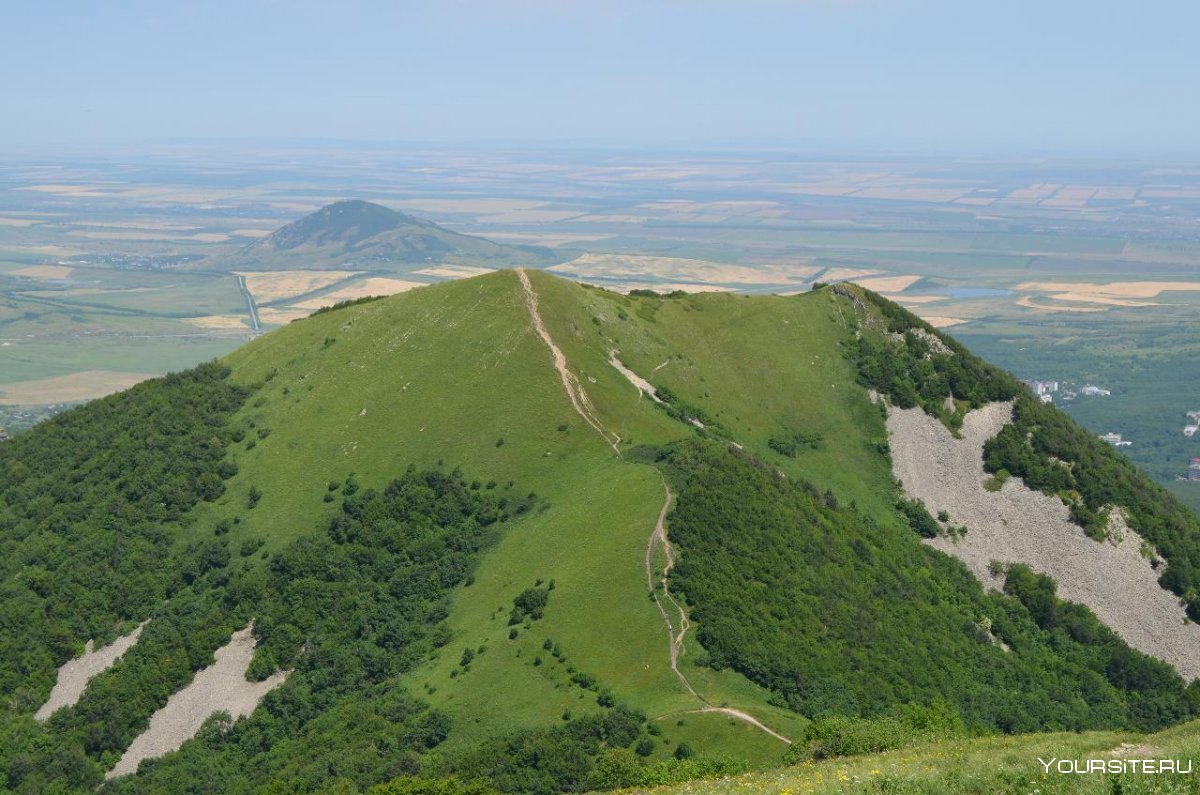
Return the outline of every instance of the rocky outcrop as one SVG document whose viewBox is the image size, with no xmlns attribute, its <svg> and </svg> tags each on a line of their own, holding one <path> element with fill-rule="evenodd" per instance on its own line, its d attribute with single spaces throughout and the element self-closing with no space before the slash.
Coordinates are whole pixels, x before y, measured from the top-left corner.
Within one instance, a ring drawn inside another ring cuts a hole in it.
<svg viewBox="0 0 1200 795">
<path fill-rule="evenodd" d="M 1012 403 L 994 403 L 967 414 L 958 440 L 941 422 L 918 409 L 889 408 L 888 427 L 894 472 L 909 497 L 922 500 L 932 514 L 947 511 L 950 524 L 968 528 L 964 538 L 933 538 L 927 543 L 961 560 L 986 585 L 999 588 L 1003 581 L 991 573 L 991 562 L 1023 563 L 1055 580 L 1060 598 L 1085 605 L 1132 647 L 1167 662 L 1189 681 L 1200 675 L 1200 626 L 1188 621 L 1178 598 L 1158 584 L 1159 571 L 1152 566 L 1154 555 L 1141 536 L 1124 524 L 1120 510 L 1112 513 L 1113 530 L 1108 541 L 1093 541 L 1070 518 L 1068 509 L 1059 498 L 1031 490 L 1017 478 L 1009 478 L 997 492 L 983 488 L 989 477 L 983 468 L 983 445 L 1012 419 Z"/>
</svg>

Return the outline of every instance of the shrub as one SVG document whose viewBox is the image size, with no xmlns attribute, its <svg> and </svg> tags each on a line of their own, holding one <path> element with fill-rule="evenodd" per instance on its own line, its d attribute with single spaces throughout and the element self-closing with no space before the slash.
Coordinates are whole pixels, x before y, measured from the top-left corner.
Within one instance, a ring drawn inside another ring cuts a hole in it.
<svg viewBox="0 0 1200 795">
<path fill-rule="evenodd" d="M 513 607 L 509 620 L 510 625 L 519 624 L 527 618 L 531 620 L 538 620 L 542 618 L 548 601 L 549 591 L 538 588 L 531 588 L 526 590 L 513 599 Z M 520 505 L 515 512 L 520 512 Z"/>
<path fill-rule="evenodd" d="M 896 506 L 905 518 L 912 529 L 923 538 L 934 538 L 939 534 L 940 526 L 929 513 L 922 501 L 918 500 L 903 500 L 898 501 Z"/>
<path fill-rule="evenodd" d="M 807 727 L 802 748 L 798 753 L 806 751 L 809 757 L 817 759 L 873 753 L 878 753 L 900 747 L 910 742 L 911 733 L 903 723 L 893 718 L 881 718 L 870 720 L 846 717 L 830 717 L 815 720 Z"/>
</svg>

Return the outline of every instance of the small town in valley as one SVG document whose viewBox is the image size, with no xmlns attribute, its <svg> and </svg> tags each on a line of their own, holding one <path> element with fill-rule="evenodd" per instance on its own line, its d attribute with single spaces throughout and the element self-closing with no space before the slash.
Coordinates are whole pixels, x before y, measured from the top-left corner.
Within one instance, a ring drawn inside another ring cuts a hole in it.
<svg viewBox="0 0 1200 795">
<path fill-rule="evenodd" d="M 1052 380 L 1027 379 L 1023 382 L 1045 403 L 1053 403 L 1057 401 L 1063 403 L 1070 403 L 1081 397 L 1108 397 L 1112 394 L 1110 389 L 1087 383 L 1080 385 L 1068 381 Z"/>
</svg>

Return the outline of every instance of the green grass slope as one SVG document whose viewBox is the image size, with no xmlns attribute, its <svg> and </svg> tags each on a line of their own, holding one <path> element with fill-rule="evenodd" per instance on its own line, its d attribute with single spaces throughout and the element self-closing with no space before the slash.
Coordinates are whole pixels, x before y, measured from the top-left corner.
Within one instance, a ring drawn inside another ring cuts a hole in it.
<svg viewBox="0 0 1200 795">
<path fill-rule="evenodd" d="M 650 780 L 645 770 L 691 770 L 671 756 L 730 757 L 759 768 L 779 764 L 792 738 L 801 750 L 833 720 L 864 720 L 870 731 L 985 732 L 1006 729 L 1159 726 L 1192 712 L 1181 680 L 1114 642 L 1089 644 L 1087 616 L 1063 609 L 1071 627 L 1038 627 L 1020 598 L 983 592 L 962 566 L 926 548 L 896 504 L 883 420 L 849 354 L 860 321 L 847 298 L 827 289 L 793 297 L 621 296 L 538 273 L 499 272 L 325 311 L 259 338 L 225 358 L 201 385 L 238 396 L 206 418 L 174 418 L 169 383 L 154 382 L 0 449 L 0 528 L 14 567 L 4 585 L 21 599 L 6 620 L 75 603 L 85 613 L 3 645 L 11 714 L 0 728 L 13 747 L 78 760 L 71 782 L 92 782 L 169 692 L 205 664 L 225 632 L 262 612 L 256 676 L 293 662 L 301 670 L 248 721 L 224 734 L 214 729 L 146 772 L 152 792 L 212 767 L 209 790 L 255 791 L 236 767 L 256 759 L 262 775 L 310 790 L 341 777 L 356 787 L 402 773 L 480 775 L 494 784 L 516 780 L 481 759 L 497 747 L 545 761 L 539 780 L 509 791 L 553 792 Z M 174 419 L 205 452 L 205 488 L 162 517 L 142 487 L 132 490 L 146 505 L 143 587 L 90 600 L 59 592 L 52 576 L 22 574 L 21 567 L 81 565 L 107 553 L 116 577 L 134 580 L 119 552 L 128 544 L 107 491 L 83 494 L 69 485 L 85 465 L 65 454 L 98 416 L 122 450 L 114 470 L 189 457 L 189 448 L 160 443 Z M 107 637 L 152 614 L 147 640 L 50 726 L 34 726 L 29 715 L 49 689 L 54 669 L 92 634 Z M 667 536 L 677 529 L 676 590 L 650 586 L 670 564 L 664 545 L 651 542 L 669 486 L 680 502 L 666 518 Z M 439 565 L 417 600 L 389 571 L 436 554 Z M 19 749 L 4 772 L 24 792 L 55 780 Z M 80 514 L 72 500 L 88 505 L 86 519 L 106 531 L 79 554 L 60 536 Z M 138 416 L 139 399 L 152 403 L 156 423 L 140 446 L 121 436 L 121 419 Z M 41 445 L 56 449 L 38 483 L 9 451 Z M 506 520 L 472 542 L 456 503 L 488 517 L 494 504 Z M 682 626 L 672 598 L 693 617 L 673 671 L 663 604 L 676 634 Z M 170 659 L 171 676 L 134 700 L 155 659 Z M 665 405 L 643 394 L 609 360 L 614 356 L 657 389 Z M 441 503 L 421 508 L 422 478 L 441 482 Z M 326 687 L 337 670 L 357 672 L 367 685 Z M 990 666 L 984 696 L 969 681 L 971 666 Z M 1011 712 L 996 706 L 1004 687 L 1024 694 Z M 316 621 L 319 604 L 358 628 Z M 348 594 L 336 571 L 352 572 L 363 594 Z M 947 652 L 956 656 L 952 675 L 932 675 Z M 630 730 L 620 706 L 639 711 L 647 719 Z M 375 531 L 390 557 L 376 559 L 367 540 Z M 871 665 L 866 649 L 896 656 L 889 665 Z M 403 536 L 421 516 L 438 528 Z M 119 725 L 105 724 L 105 708 L 119 703 Z M 306 630 L 325 644 L 302 653 Z M 888 696 L 863 698 L 877 680 Z M 733 769 L 695 761 L 695 772 Z"/>
<path fill-rule="evenodd" d="M 1027 793 L 1102 795 L 1110 793 L 1196 793 L 1196 771 L 1200 769 L 1200 725 L 1190 723 L 1149 735 L 1107 732 L 1061 733 L 990 737 L 946 742 L 925 742 L 882 753 L 826 759 L 764 772 L 652 788 L 657 795 L 728 795 L 744 792 L 759 795 L 820 795 L 824 793 L 843 795 L 947 795 Z M 1142 772 L 1143 765 L 1122 767 L 1112 772 L 1069 773 L 1093 760 L 1133 762 L 1147 759 L 1155 760 L 1156 771 L 1163 766 L 1158 759 L 1192 773 Z"/>
<path fill-rule="evenodd" d="M 597 710 L 594 695 L 570 683 L 571 667 L 592 675 L 619 699 L 655 716 L 701 708 L 668 668 L 665 628 L 645 588 L 644 552 L 664 497 L 663 484 L 653 467 L 620 460 L 604 440 L 573 411 L 544 343 L 534 334 L 523 293 L 513 272 L 415 290 L 407 299 L 372 302 L 317 316 L 250 344 L 229 358 L 235 382 L 263 385 L 240 418 L 255 427 L 234 457 L 240 467 L 223 498 L 196 511 L 192 530 L 199 539 L 223 520 L 239 515 L 252 487 L 263 494 L 253 513 L 232 527 L 231 545 L 263 540 L 266 552 L 315 528 L 312 518 L 325 510 L 326 483 L 352 476 L 366 487 L 379 486 L 408 465 L 462 467 L 469 475 L 519 483 L 549 503 L 549 509 L 524 520 L 483 559 L 473 585 L 457 594 L 449 621 L 455 640 L 446 654 L 410 678 L 412 691 L 450 714 L 461 729 L 452 742 L 468 743 L 498 733 L 560 721 L 563 713 Z M 553 336 L 580 375 L 604 425 L 628 440 L 666 442 L 692 432 L 644 399 L 607 361 L 605 340 L 586 316 L 597 294 L 567 282 L 533 273 L 540 306 Z M 674 735 L 713 748 L 726 744 L 730 731 L 755 759 L 776 759 L 783 745 L 756 729 L 708 715 L 694 715 Z M 704 682 L 705 695 L 714 703 L 764 710 L 794 728 L 798 718 L 766 704 L 767 693 L 730 672 Z M 544 619 L 512 641 L 506 621 L 513 597 L 539 579 L 557 585 Z M 458 676 L 461 648 L 487 646 L 466 675 Z M 541 647 L 549 638 L 569 660 L 562 664 Z"/>
</svg>

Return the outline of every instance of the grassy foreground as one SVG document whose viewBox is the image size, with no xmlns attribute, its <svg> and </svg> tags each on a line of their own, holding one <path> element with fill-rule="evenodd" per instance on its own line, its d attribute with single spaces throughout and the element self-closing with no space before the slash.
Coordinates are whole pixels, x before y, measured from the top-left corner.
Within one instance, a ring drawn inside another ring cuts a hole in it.
<svg viewBox="0 0 1200 795">
<path fill-rule="evenodd" d="M 999 736 L 924 744 L 879 754 L 825 760 L 716 780 L 698 781 L 652 789 L 660 795 L 804 795 L 822 793 L 874 793 L 893 795 L 938 795 L 1047 793 L 1200 793 L 1200 723 L 1193 722 L 1150 735 L 1104 732 L 1064 733 Z M 1192 774 L 1098 773 L 1057 773 L 1057 760 L 1081 761 L 1092 759 L 1178 759 L 1180 768 L 1193 770 Z M 1044 763 L 1052 763 L 1048 773 Z"/>
</svg>

